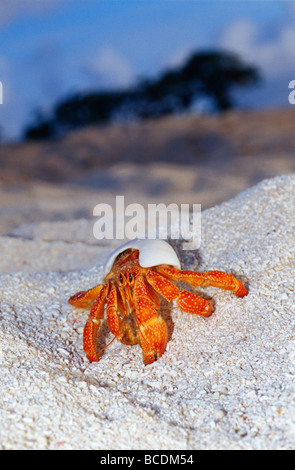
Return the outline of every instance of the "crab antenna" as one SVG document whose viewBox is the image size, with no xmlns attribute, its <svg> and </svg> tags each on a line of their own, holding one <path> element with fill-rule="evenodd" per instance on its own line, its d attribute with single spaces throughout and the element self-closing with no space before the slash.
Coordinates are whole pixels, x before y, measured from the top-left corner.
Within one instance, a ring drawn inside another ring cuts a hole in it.
<svg viewBox="0 0 295 470">
<path fill-rule="evenodd" d="M 114 340 L 116 339 L 116 336 L 114 336 L 110 342 L 97 352 L 97 356 L 101 354 L 107 347 L 111 345 Z"/>
</svg>

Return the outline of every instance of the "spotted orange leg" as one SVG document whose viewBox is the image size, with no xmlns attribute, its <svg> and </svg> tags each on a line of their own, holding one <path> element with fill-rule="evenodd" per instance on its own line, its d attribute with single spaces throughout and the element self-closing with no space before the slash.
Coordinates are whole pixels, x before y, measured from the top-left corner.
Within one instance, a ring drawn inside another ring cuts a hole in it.
<svg viewBox="0 0 295 470">
<path fill-rule="evenodd" d="M 172 280 L 177 281 L 183 281 L 193 286 L 199 286 L 203 287 L 208 286 L 212 286 L 220 288 L 226 290 L 230 290 L 234 293 L 239 297 L 243 297 L 247 295 L 248 291 L 239 279 L 235 278 L 232 274 L 225 273 L 221 271 L 208 271 L 203 273 L 191 271 L 183 271 L 176 268 L 170 267 L 158 267 L 157 272 L 166 277 Z"/>
<path fill-rule="evenodd" d="M 193 293 L 183 290 L 179 289 L 171 282 L 160 274 L 154 271 L 149 271 L 146 276 L 148 281 L 159 294 L 163 296 L 169 302 L 177 298 L 177 304 L 180 309 L 185 311 L 189 313 L 196 314 L 203 316 L 210 316 L 212 309 L 211 305 L 209 301 Z"/>
<path fill-rule="evenodd" d="M 124 308 L 120 294 L 115 286 L 108 283 L 95 286 L 87 291 L 81 291 L 72 296 L 69 300 L 70 305 L 80 308 L 86 308 L 92 306 L 88 320 L 85 325 L 83 335 L 83 342 L 84 350 L 90 362 L 95 362 L 99 360 L 98 356 L 100 352 L 96 353 L 96 339 L 101 320 L 104 315 L 104 308 L 106 304 L 106 314 L 108 323 L 110 330 L 118 340 L 125 344 L 133 345 L 138 343 L 138 338 L 129 324 L 124 322 L 127 313 Z"/>
<path fill-rule="evenodd" d="M 168 330 L 165 322 L 155 309 L 155 305 L 158 306 L 158 299 L 155 293 L 153 293 L 142 275 L 135 280 L 134 293 L 135 318 L 137 324 L 140 343 L 143 351 L 143 356 L 145 364 L 151 364 L 163 354 L 166 348 L 168 337 Z"/>
<path fill-rule="evenodd" d="M 101 291 L 103 287 L 103 284 L 100 284 L 86 291 L 81 291 L 72 296 L 68 301 L 70 304 L 76 307 L 80 308 L 84 308 L 91 307 L 91 306 L 97 298 Z"/>
<path fill-rule="evenodd" d="M 108 282 L 102 288 L 99 295 L 93 304 L 90 313 L 89 317 L 85 325 L 83 334 L 83 338 L 84 350 L 90 362 L 94 362 L 98 361 L 98 357 L 95 346 L 96 344 L 96 339 L 99 327 L 102 319 L 104 315 L 104 307 L 107 300 L 108 293 L 110 285 Z"/>
<path fill-rule="evenodd" d="M 118 340 L 124 344 L 133 345 L 138 343 L 138 339 L 136 334 L 133 330 L 130 324 L 124 322 L 129 312 L 125 307 L 122 300 L 121 295 L 119 291 L 114 284 L 112 285 L 109 296 L 107 304 L 106 312 L 108 324 L 110 330 Z"/>
</svg>

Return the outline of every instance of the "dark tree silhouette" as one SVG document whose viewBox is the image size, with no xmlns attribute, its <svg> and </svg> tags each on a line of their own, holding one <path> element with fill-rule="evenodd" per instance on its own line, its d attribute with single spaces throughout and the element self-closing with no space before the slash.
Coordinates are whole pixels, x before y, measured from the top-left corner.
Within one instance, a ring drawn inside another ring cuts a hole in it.
<svg viewBox="0 0 295 470">
<path fill-rule="evenodd" d="M 152 104 L 158 103 L 158 114 L 164 114 L 182 111 L 187 109 L 197 100 L 202 97 L 206 97 L 212 100 L 213 108 L 218 111 L 224 111 L 234 107 L 235 104 L 231 93 L 234 88 L 248 86 L 258 84 L 260 77 L 258 70 L 254 67 L 244 64 L 236 55 L 225 52 L 208 51 L 192 55 L 184 65 L 177 70 L 165 72 L 158 80 L 143 85 L 144 92 L 148 100 L 148 107 L 152 110 Z"/>
<path fill-rule="evenodd" d="M 74 127 L 84 125 L 90 123 L 99 123 L 106 122 L 112 119 L 112 115 L 117 108 L 122 104 L 126 97 L 124 92 L 105 92 L 101 93 L 77 94 L 70 98 L 62 102 L 56 106 L 54 115 L 56 120 L 62 125 L 65 126 Z"/>
<path fill-rule="evenodd" d="M 34 125 L 30 126 L 26 129 L 25 130 L 25 135 L 27 140 L 45 140 L 47 139 L 55 136 L 55 128 L 54 124 L 49 121 L 45 122 L 38 122 Z"/>
<path fill-rule="evenodd" d="M 205 51 L 194 54 L 181 66 L 173 70 L 164 71 L 156 80 L 144 80 L 138 85 L 126 90 L 105 92 L 79 93 L 65 99 L 56 105 L 50 119 L 42 119 L 26 129 L 24 135 L 26 139 L 36 139 L 50 137 L 60 134 L 68 130 L 90 124 L 105 123 L 119 117 L 124 119 L 127 115 L 139 119 L 150 117 L 154 118 L 168 114 L 184 112 L 200 99 L 205 97 L 211 101 L 213 109 L 220 112 L 233 108 L 235 104 L 232 91 L 239 87 L 247 87 L 257 84 L 261 78 L 257 68 L 244 63 L 237 55 L 224 51 Z"/>
<path fill-rule="evenodd" d="M 258 71 L 255 67 L 243 64 L 237 55 L 225 52 L 218 52 L 210 51 L 193 55 L 182 69 L 181 74 L 183 83 L 187 83 L 192 89 L 193 94 L 201 93 L 213 99 L 216 109 L 222 111 L 232 108 L 234 104 L 231 94 L 231 90 L 235 87 L 240 86 L 248 86 L 256 84 L 261 79 Z"/>
</svg>

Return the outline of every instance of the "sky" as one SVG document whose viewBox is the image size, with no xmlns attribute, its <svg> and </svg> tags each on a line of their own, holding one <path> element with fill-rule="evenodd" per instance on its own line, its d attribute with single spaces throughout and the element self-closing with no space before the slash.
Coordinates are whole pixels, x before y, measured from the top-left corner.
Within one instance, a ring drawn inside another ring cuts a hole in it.
<svg viewBox="0 0 295 470">
<path fill-rule="evenodd" d="M 25 127 L 32 122 L 38 111 L 49 112 L 58 101 L 76 91 L 82 91 L 131 86 L 144 77 L 157 77 L 165 68 L 181 65 L 192 52 L 208 48 L 223 49 L 239 54 L 243 60 L 259 67 L 264 78 L 260 87 L 246 91 L 241 90 L 237 98 L 239 106 L 254 108 L 288 106 L 288 83 L 295 78 L 295 1 L 257 0 L 36 0 L 0 0 L 0 78 L 3 102 L 0 106 L 0 128 L 3 141 L 20 139 Z"/>
</svg>

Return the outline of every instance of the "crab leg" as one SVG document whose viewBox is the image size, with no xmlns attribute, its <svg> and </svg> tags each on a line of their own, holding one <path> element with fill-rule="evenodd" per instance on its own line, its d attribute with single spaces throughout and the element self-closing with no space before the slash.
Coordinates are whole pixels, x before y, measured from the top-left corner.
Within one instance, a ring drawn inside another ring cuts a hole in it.
<svg viewBox="0 0 295 470">
<path fill-rule="evenodd" d="M 201 273 L 192 271 L 182 271 L 176 268 L 170 267 L 159 267 L 156 271 L 166 277 L 175 281 L 183 281 L 188 283 L 193 286 L 199 286 L 203 287 L 208 286 L 212 286 L 227 290 L 231 290 L 239 297 L 244 297 L 248 292 L 244 286 L 241 281 L 236 278 L 231 274 L 225 273 L 221 271 L 209 271 Z"/>
<path fill-rule="evenodd" d="M 70 304 L 76 307 L 82 308 L 86 308 L 91 306 L 100 293 L 103 287 L 103 284 L 94 287 L 86 291 L 81 291 L 73 295 L 68 301 Z"/>
<path fill-rule="evenodd" d="M 163 354 L 166 348 L 168 337 L 168 331 L 166 323 L 164 321 L 154 308 L 154 304 L 149 293 L 149 288 L 143 277 L 138 277 L 135 283 L 134 292 L 135 317 L 138 328 L 140 342 L 143 352 L 143 356 L 145 364 L 151 364 Z"/>
<path fill-rule="evenodd" d="M 196 314 L 203 316 L 210 316 L 212 309 L 211 305 L 209 301 L 193 293 L 182 290 L 177 288 L 173 283 L 166 279 L 161 275 L 156 272 L 151 271 L 147 273 L 146 277 L 148 281 L 157 292 L 161 295 L 168 301 L 172 301 L 173 299 L 177 299 L 177 304 L 180 309 L 185 311 L 189 313 Z"/>
<path fill-rule="evenodd" d="M 112 285 L 109 296 L 106 310 L 108 325 L 111 331 L 118 340 L 125 344 L 133 345 L 138 343 L 137 335 L 133 331 L 131 327 L 128 323 L 124 323 L 124 320 L 128 313 L 124 311 L 124 309 L 120 295 L 115 285 Z"/>
<path fill-rule="evenodd" d="M 94 362 L 98 361 L 98 357 L 96 351 L 96 339 L 98 330 L 100 325 L 100 321 L 103 317 L 104 313 L 104 308 L 106 301 L 109 289 L 109 283 L 106 283 L 102 288 L 98 297 L 93 304 L 90 313 L 89 318 L 85 325 L 84 329 L 83 338 L 84 349 L 90 362 Z"/>
</svg>

